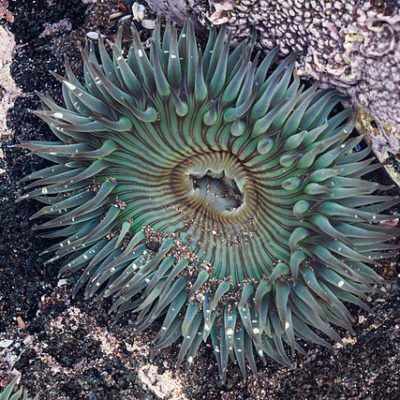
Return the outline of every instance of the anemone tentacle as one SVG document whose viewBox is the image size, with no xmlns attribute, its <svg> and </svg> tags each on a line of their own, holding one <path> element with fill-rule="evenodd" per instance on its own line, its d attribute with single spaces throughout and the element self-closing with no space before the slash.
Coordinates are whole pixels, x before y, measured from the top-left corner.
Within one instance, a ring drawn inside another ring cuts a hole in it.
<svg viewBox="0 0 400 400">
<path fill-rule="evenodd" d="M 54 74 L 62 84 L 65 107 L 59 106 L 51 98 L 40 95 L 44 110 L 34 112 L 48 124 L 58 140 L 50 142 L 31 142 L 19 145 L 57 164 L 26 176 L 32 190 L 21 198 L 35 198 L 46 205 L 31 218 L 47 216 L 49 220 L 37 226 L 37 230 L 54 229 L 44 237 L 64 239 L 46 250 L 55 254 L 48 262 L 68 256 L 61 273 L 83 270 L 74 291 L 85 286 L 85 296 L 113 296 L 112 310 L 137 312 L 137 330 L 147 329 L 157 318 L 164 318 L 156 340 L 155 351 L 183 338 L 178 358 L 179 364 L 186 360 L 191 363 L 202 341 L 211 339 L 222 380 L 226 378 L 228 359 L 235 360 L 246 378 L 246 361 L 255 374 L 254 350 L 264 361 L 265 355 L 280 363 L 292 365 L 286 350 L 304 352 L 297 339 L 306 340 L 330 347 L 317 331 L 336 341 L 341 340 L 333 325 L 351 330 L 352 317 L 343 302 L 353 303 L 368 309 L 362 299 L 381 278 L 371 267 L 392 254 L 393 246 L 385 243 L 400 231 L 378 223 L 393 217 L 381 213 L 399 202 L 397 197 L 374 195 L 375 190 L 387 188 L 361 178 L 381 166 L 366 158 L 370 150 L 352 151 L 362 138 L 352 136 L 354 117 L 352 109 L 338 110 L 342 97 L 336 92 L 302 84 L 294 71 L 295 56 L 290 55 L 275 66 L 276 49 L 260 60 L 260 53 L 252 59 L 253 41 L 250 37 L 231 52 L 224 27 L 217 33 L 213 28 L 203 55 L 198 48 L 192 24 L 187 22 L 180 33 L 168 22 L 162 37 L 160 23 L 156 25 L 149 49 L 145 49 L 136 30 L 132 26 L 132 41 L 126 56 L 122 46 L 122 29 L 108 53 L 100 37 L 98 57 L 92 44 L 81 50 L 84 63 L 84 84 L 80 83 L 67 63 L 65 77 Z"/>
</svg>

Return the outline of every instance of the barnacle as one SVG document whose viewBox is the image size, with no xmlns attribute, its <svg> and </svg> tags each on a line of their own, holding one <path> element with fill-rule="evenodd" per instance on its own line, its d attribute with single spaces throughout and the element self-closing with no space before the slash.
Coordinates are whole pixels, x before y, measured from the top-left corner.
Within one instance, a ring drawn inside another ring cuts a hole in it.
<svg viewBox="0 0 400 400">
<path fill-rule="evenodd" d="M 303 86 L 294 72 L 294 56 L 290 55 L 274 69 L 276 50 L 272 50 L 261 61 L 259 53 L 252 59 L 253 39 L 244 40 L 232 53 L 223 27 L 218 33 L 212 28 L 204 53 L 198 49 L 192 24 L 187 22 L 180 33 L 168 22 L 162 37 L 159 22 L 150 41 L 150 50 L 145 49 L 136 30 L 132 26 L 132 42 L 125 57 L 122 43 L 123 33 L 120 29 L 115 43 L 110 43 L 112 58 L 100 38 L 98 58 L 92 44 L 81 50 L 84 63 L 84 85 L 76 78 L 66 63 L 66 77 L 55 75 L 62 83 L 65 108 L 40 94 L 45 109 L 35 113 L 49 124 L 58 140 L 51 142 L 31 142 L 19 145 L 56 164 L 25 177 L 33 190 L 21 198 L 34 198 L 46 204 L 32 218 L 47 216 L 50 220 L 37 226 L 38 230 L 53 229 L 43 237 L 63 239 L 46 250 L 55 254 L 48 262 L 69 257 L 60 273 L 83 270 L 74 292 L 85 286 L 86 297 L 97 295 L 115 298 L 112 310 L 137 312 L 137 330 L 145 329 L 159 318 L 162 324 L 153 349 L 161 349 L 184 337 L 177 361 L 192 361 L 201 343 L 210 337 L 223 381 L 226 377 L 228 357 L 237 362 L 245 378 L 247 364 L 256 372 L 255 352 L 264 360 L 266 355 L 285 365 L 291 365 L 287 350 L 303 352 L 298 338 L 331 347 L 321 335 L 341 341 L 332 324 L 351 330 L 352 317 L 342 301 L 368 308 L 362 299 L 381 278 L 369 265 L 378 265 L 378 260 L 390 256 L 393 246 L 386 243 L 398 231 L 378 223 L 391 217 L 379 213 L 399 202 L 395 197 L 374 195 L 375 190 L 385 188 L 360 177 L 380 167 L 368 156 L 369 148 L 357 152 L 351 151 L 362 139 L 351 135 L 354 122 L 352 109 L 341 109 L 338 92 Z"/>
</svg>

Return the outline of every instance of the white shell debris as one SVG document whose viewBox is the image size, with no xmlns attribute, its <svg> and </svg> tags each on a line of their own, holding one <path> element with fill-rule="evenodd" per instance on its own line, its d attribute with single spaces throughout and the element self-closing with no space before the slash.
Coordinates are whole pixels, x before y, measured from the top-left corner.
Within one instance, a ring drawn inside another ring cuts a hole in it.
<svg viewBox="0 0 400 400">
<path fill-rule="evenodd" d="M 110 20 L 114 20 L 113 19 L 122 17 L 125 14 L 121 11 L 119 12 L 117 12 L 110 15 L 109 18 Z"/>
<path fill-rule="evenodd" d="M 10 346 L 13 342 L 13 340 L 5 339 L 0 341 L 0 348 L 6 348 Z"/>
<path fill-rule="evenodd" d="M 153 30 L 155 27 L 155 20 L 147 19 L 145 19 L 146 9 L 143 5 L 136 2 L 132 5 L 132 12 L 133 20 L 140 22 L 145 29 Z"/>
<path fill-rule="evenodd" d="M 57 287 L 60 287 L 64 286 L 68 284 L 68 279 L 60 279 L 57 284 Z"/>
<path fill-rule="evenodd" d="M 135 2 L 132 6 L 132 11 L 133 19 L 139 22 L 140 22 L 144 19 L 145 13 L 145 6 L 142 5 L 137 2 Z"/>
<path fill-rule="evenodd" d="M 6 123 L 8 110 L 13 106 L 15 99 L 19 96 L 24 96 L 21 91 L 16 85 L 11 74 L 10 70 L 12 62 L 13 53 L 16 45 L 14 37 L 4 26 L 0 26 L 0 80 L 3 91 L 2 98 L 0 102 L 0 141 L 4 140 L 6 136 L 12 134 Z M 0 169 L 0 174 L 4 172 L 4 170 Z M 0 159 L 3 153 L 0 150 Z"/>
<path fill-rule="evenodd" d="M 224 0 L 216 2 L 214 1 L 209 0 L 209 4 L 215 9 L 215 12 L 208 16 L 207 17 L 210 22 L 215 25 L 221 25 L 226 23 L 230 20 L 230 16 L 226 12 L 226 11 L 230 11 L 234 9 L 235 4 L 235 0 Z"/>
<path fill-rule="evenodd" d="M 154 20 L 144 19 L 143 21 L 142 19 L 142 24 L 143 28 L 147 29 L 152 30 L 155 28 L 156 21 Z"/>
<path fill-rule="evenodd" d="M 92 40 L 98 40 L 99 38 L 99 33 L 97 32 L 91 31 L 86 34 L 86 37 Z M 106 36 L 102 34 L 101 35 L 102 38 L 106 38 Z"/>
</svg>

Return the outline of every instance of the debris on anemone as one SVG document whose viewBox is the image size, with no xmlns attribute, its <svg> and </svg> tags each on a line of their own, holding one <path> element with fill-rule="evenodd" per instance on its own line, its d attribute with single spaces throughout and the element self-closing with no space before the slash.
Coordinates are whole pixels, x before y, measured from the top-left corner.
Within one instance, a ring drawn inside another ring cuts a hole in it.
<svg viewBox="0 0 400 400">
<path fill-rule="evenodd" d="M 58 140 L 47 142 L 31 142 L 19 145 L 56 164 L 23 178 L 33 190 L 20 199 L 33 198 L 45 204 L 32 218 L 49 217 L 37 230 L 52 230 L 43 237 L 63 239 L 46 250 L 55 254 L 48 262 L 69 257 L 60 274 L 83 270 L 74 293 L 84 286 L 87 298 L 95 295 L 114 298 L 113 310 L 135 312 L 138 332 L 160 319 L 162 326 L 155 339 L 155 351 L 164 348 L 183 338 L 178 357 L 178 364 L 185 360 L 191 363 L 202 341 L 211 340 L 222 381 L 226 378 L 228 358 L 237 363 L 245 379 L 247 364 L 256 373 L 255 352 L 265 361 L 265 355 L 287 366 L 292 365 L 286 350 L 304 352 L 297 340 L 302 339 L 331 347 L 322 335 L 339 342 L 341 338 L 332 325 L 351 330 L 352 317 L 343 301 L 368 308 L 362 300 L 381 278 L 370 266 L 391 255 L 393 246 L 387 243 L 399 230 L 378 224 L 393 217 L 380 213 L 398 202 L 398 198 L 372 194 L 377 190 L 386 188 L 360 177 L 380 167 L 368 156 L 370 149 L 351 151 L 362 139 L 351 135 L 354 123 L 353 110 L 338 107 L 341 98 L 335 91 L 303 86 L 294 72 L 294 56 L 290 55 L 273 69 L 277 50 L 272 50 L 262 60 L 259 53 L 252 59 L 253 39 L 245 40 L 231 53 L 224 27 L 218 33 L 212 28 L 204 53 L 199 50 L 191 23 L 187 22 L 180 33 L 168 22 L 162 37 L 159 22 L 150 41 L 150 50 L 145 49 L 136 30 L 132 26 L 132 41 L 126 57 L 122 45 L 123 34 L 121 29 L 115 43 L 110 43 L 112 58 L 100 39 L 98 58 L 92 43 L 82 50 L 85 84 L 81 84 L 67 63 L 65 78 L 54 74 L 62 83 L 65 108 L 40 94 L 45 110 L 34 112 L 48 123 Z"/>
</svg>

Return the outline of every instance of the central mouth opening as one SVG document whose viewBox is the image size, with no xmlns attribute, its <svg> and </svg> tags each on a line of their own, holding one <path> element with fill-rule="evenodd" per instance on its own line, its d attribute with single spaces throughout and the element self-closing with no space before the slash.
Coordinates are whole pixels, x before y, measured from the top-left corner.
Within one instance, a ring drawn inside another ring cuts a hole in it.
<svg viewBox="0 0 400 400">
<path fill-rule="evenodd" d="M 237 185 L 235 180 L 227 176 L 224 169 L 220 172 L 216 172 L 210 169 L 209 168 L 205 174 L 197 173 L 191 173 L 189 177 L 191 184 L 196 195 L 204 201 L 212 205 L 220 211 L 236 211 L 243 203 L 243 195 Z"/>
<path fill-rule="evenodd" d="M 220 226 L 222 230 L 241 230 L 243 225 L 257 213 L 257 189 L 247 168 L 233 155 L 227 152 L 210 152 L 203 154 L 196 154 L 184 160 L 173 168 L 170 175 L 171 195 L 175 198 L 178 208 L 182 214 L 182 218 L 186 218 L 185 225 L 193 227 L 194 221 L 202 221 L 206 227 L 211 227 Z"/>
</svg>

